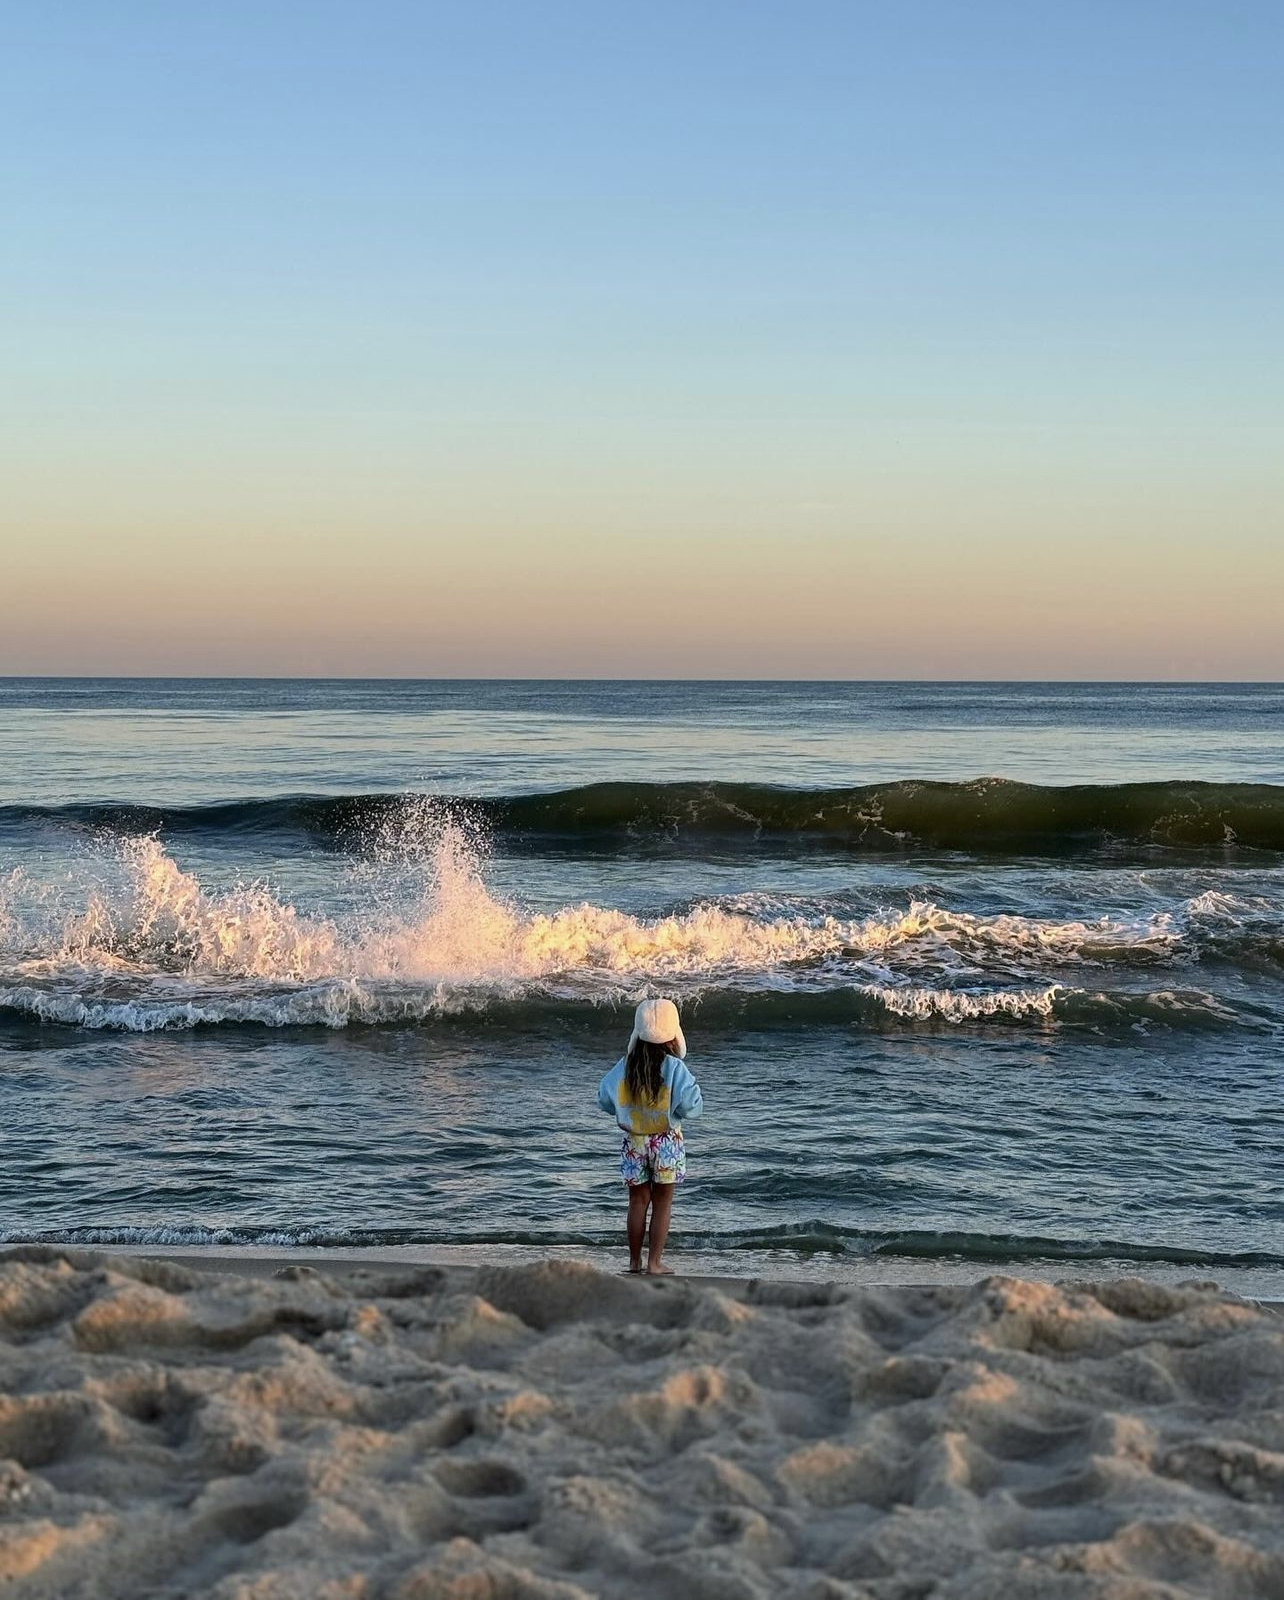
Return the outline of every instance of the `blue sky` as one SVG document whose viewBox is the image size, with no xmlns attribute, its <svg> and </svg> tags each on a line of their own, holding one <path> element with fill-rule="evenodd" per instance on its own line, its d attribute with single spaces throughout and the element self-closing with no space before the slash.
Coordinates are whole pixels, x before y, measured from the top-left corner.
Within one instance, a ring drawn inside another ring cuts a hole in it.
<svg viewBox="0 0 1284 1602">
<path fill-rule="evenodd" d="M 1284 8 L 1274 4 L 753 4 L 57 3 L 8 4 L 0 60 L 0 160 L 9 228 L 0 266 L 6 354 L 0 399 L 13 573 L 29 602 L 0 655 L 0 671 L 647 673 L 650 648 L 621 638 L 617 620 L 658 584 L 684 619 L 662 671 L 856 676 L 1284 677 L 1282 583 Z"/>
</svg>

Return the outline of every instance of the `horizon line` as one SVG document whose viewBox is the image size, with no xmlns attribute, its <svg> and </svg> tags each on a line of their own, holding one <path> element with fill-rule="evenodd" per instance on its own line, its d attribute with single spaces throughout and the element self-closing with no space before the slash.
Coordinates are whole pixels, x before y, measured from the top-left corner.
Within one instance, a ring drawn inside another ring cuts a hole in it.
<svg viewBox="0 0 1284 1602">
<path fill-rule="evenodd" d="M 1177 687 L 1223 686 L 1284 688 L 1284 678 L 1075 678 L 1071 677 L 931 678 L 820 678 L 805 676 L 744 677 L 684 676 L 647 677 L 584 675 L 493 675 L 223 674 L 1 673 L 0 684 L 18 682 L 65 683 L 105 682 L 114 683 L 309 683 L 358 684 L 656 684 L 763 685 L 787 684 L 810 685 L 1031 685 Z"/>
</svg>

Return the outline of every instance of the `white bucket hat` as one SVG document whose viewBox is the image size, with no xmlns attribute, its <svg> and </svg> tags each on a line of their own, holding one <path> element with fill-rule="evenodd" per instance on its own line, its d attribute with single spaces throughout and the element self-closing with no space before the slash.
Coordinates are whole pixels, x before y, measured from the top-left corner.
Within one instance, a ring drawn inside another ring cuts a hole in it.
<svg viewBox="0 0 1284 1602">
<path fill-rule="evenodd" d="M 680 1058 L 685 1058 L 687 1046 L 680 1022 L 678 1010 L 673 1001 L 663 998 L 644 1000 L 636 1009 L 634 1026 L 629 1043 L 629 1052 L 639 1040 L 659 1044 L 676 1042 L 676 1055 Z"/>
</svg>

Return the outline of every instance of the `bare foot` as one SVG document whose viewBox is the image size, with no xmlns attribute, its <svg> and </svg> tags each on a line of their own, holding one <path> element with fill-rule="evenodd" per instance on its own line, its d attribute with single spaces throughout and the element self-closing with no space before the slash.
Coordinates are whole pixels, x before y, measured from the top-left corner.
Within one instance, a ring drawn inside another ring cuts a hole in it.
<svg viewBox="0 0 1284 1602">
<path fill-rule="evenodd" d="M 627 1272 L 630 1274 L 639 1274 L 643 1272 L 641 1260 L 630 1262 Z"/>
<path fill-rule="evenodd" d="M 649 1276 L 671 1276 L 675 1272 L 670 1268 L 661 1264 L 649 1265 L 646 1271 Z"/>
</svg>

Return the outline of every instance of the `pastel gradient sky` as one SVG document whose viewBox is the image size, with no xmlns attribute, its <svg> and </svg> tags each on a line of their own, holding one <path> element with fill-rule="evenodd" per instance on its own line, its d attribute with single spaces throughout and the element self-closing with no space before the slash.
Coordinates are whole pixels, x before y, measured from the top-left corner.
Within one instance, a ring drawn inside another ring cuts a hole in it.
<svg viewBox="0 0 1284 1602">
<path fill-rule="evenodd" d="M 399 0 L 4 0 L 0 51 L 2 672 L 572 676 L 1284 678 L 1284 7 L 1275 0 L 835 0 L 651 0 L 648 4 Z"/>
</svg>

